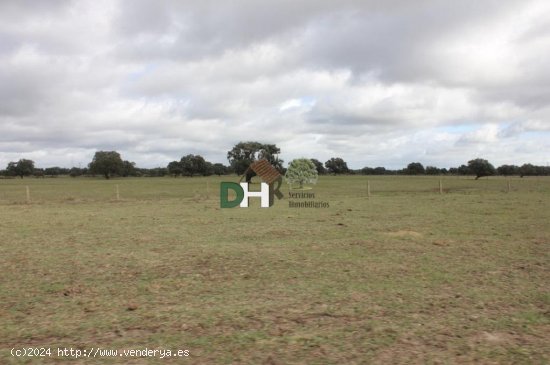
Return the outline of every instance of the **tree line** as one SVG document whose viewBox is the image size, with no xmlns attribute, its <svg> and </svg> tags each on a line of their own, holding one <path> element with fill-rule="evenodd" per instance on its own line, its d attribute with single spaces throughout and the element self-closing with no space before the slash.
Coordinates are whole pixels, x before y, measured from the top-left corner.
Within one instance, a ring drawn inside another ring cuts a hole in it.
<svg viewBox="0 0 550 365">
<path fill-rule="evenodd" d="M 457 167 L 445 168 L 439 168 L 432 166 L 428 166 L 424 167 L 420 162 L 413 162 L 408 164 L 407 167 L 399 170 L 388 170 L 383 167 L 375 167 L 377 168 L 365 167 L 359 173 L 366 175 L 396 175 L 400 174 L 405 175 L 452 175 L 475 176 L 477 180 L 481 177 L 497 175 L 504 176 L 550 176 L 550 167 L 546 166 L 538 166 L 528 163 L 520 166 L 516 165 L 502 165 L 496 168 L 486 159 L 477 158 L 470 160 L 467 164 L 463 164 Z"/>
<path fill-rule="evenodd" d="M 283 160 L 278 157 L 280 150 L 275 144 L 263 144 L 259 142 L 250 141 L 237 143 L 227 154 L 228 166 L 221 163 L 212 163 L 206 160 L 200 155 L 191 154 L 185 155 L 179 160 L 172 161 L 165 167 L 149 168 L 138 168 L 135 163 L 123 159 L 118 151 L 97 151 L 88 166 L 83 168 L 78 167 L 66 168 L 59 167 L 37 168 L 33 160 L 21 159 L 16 162 L 9 162 L 6 168 L 0 171 L 0 176 L 7 177 L 18 177 L 22 178 L 26 176 L 45 177 L 53 177 L 67 175 L 72 177 L 85 176 L 101 176 L 107 179 L 114 177 L 139 177 L 188 176 L 186 177 L 236 174 L 241 175 L 246 174 L 246 181 L 250 182 L 255 173 L 247 167 L 258 159 L 265 159 L 283 174 L 287 171 L 283 166 Z M 431 166 L 424 167 L 421 162 L 411 162 L 404 169 L 393 170 L 382 167 L 367 167 L 357 170 L 349 169 L 346 162 L 341 157 L 333 157 L 323 163 L 315 158 L 309 158 L 319 175 L 330 174 L 397 175 L 466 175 L 480 177 L 496 175 L 509 176 L 550 176 L 550 167 L 528 164 L 518 165 L 503 165 L 496 168 L 487 160 L 479 158 L 473 159 L 458 167 L 442 168 Z"/>
</svg>

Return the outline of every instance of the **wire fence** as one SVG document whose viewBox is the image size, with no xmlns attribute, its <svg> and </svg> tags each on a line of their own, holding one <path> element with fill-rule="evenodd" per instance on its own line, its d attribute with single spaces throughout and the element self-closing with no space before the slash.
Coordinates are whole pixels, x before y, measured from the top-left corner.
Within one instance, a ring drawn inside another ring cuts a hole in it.
<svg viewBox="0 0 550 365">
<path fill-rule="evenodd" d="M 106 180 L 90 178 L 53 178 L 37 179 L 33 178 L 17 179 L 0 179 L 0 205 L 20 204 L 65 203 L 121 202 L 128 201 L 160 201 L 168 199 L 180 199 L 186 201 L 219 200 L 219 183 L 223 181 L 236 181 L 236 176 L 223 176 L 221 177 L 166 178 L 125 178 Z M 370 198 L 396 196 L 406 194 L 500 194 L 550 193 L 550 177 L 499 177 L 481 178 L 476 181 L 473 177 L 437 176 L 359 176 L 321 176 L 317 185 L 311 187 L 312 191 L 326 199 L 336 200 L 354 198 Z M 285 196 L 288 195 L 288 186 L 284 183 L 281 190 Z"/>
</svg>

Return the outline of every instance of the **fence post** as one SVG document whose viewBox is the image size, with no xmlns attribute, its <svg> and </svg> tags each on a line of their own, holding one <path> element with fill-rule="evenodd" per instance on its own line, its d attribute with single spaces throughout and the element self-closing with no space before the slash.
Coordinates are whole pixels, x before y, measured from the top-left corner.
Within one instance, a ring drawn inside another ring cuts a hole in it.
<svg viewBox="0 0 550 365">
<path fill-rule="evenodd" d="M 116 200 L 119 201 L 120 199 L 120 195 L 119 186 L 120 185 L 116 184 Z"/>
<path fill-rule="evenodd" d="M 28 185 L 26 187 L 26 202 L 29 203 L 31 202 L 30 191 L 30 189 Z"/>
<path fill-rule="evenodd" d="M 369 199 L 371 195 L 370 188 L 370 182 L 371 181 L 367 180 L 367 196 Z"/>
<path fill-rule="evenodd" d="M 511 189 L 511 186 L 510 179 L 508 179 L 507 184 L 507 193 L 509 193 Z"/>
</svg>

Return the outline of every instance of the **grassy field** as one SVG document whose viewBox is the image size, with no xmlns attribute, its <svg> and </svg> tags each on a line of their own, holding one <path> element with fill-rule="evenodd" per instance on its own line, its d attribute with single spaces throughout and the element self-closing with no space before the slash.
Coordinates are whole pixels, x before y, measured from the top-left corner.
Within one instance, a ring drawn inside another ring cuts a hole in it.
<svg viewBox="0 0 550 365">
<path fill-rule="evenodd" d="M 549 364 L 550 352 L 550 178 L 512 178 L 510 193 L 505 179 L 442 178 L 444 194 L 439 194 L 438 177 L 369 177 L 372 196 L 366 197 L 366 176 L 322 177 L 313 191 L 318 201 L 329 201 L 329 209 L 290 209 L 287 197 L 268 209 L 260 209 L 256 201 L 250 209 L 219 209 L 219 181 L 236 181 L 235 177 L 186 178 L 84 179 L 0 179 L 0 363 L 144 364 Z M 25 347 L 129 349 L 154 349 L 189 350 L 190 357 L 64 358 L 11 357 L 10 349 Z M 30 188 L 31 201 L 27 204 L 25 186 Z M 119 184 L 120 200 L 116 200 L 115 187 Z"/>
</svg>

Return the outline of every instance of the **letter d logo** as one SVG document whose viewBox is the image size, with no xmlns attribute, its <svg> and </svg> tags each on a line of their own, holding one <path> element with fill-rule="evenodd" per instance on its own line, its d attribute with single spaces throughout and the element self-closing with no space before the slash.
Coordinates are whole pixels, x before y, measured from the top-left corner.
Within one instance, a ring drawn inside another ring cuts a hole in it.
<svg viewBox="0 0 550 365">
<path fill-rule="evenodd" d="M 232 208 L 237 206 L 241 203 L 244 198 L 244 191 L 242 187 L 238 183 L 230 182 L 222 182 L 220 186 L 220 204 L 221 208 Z M 233 190 L 236 194 L 236 198 L 229 202 L 229 190 Z"/>
</svg>

